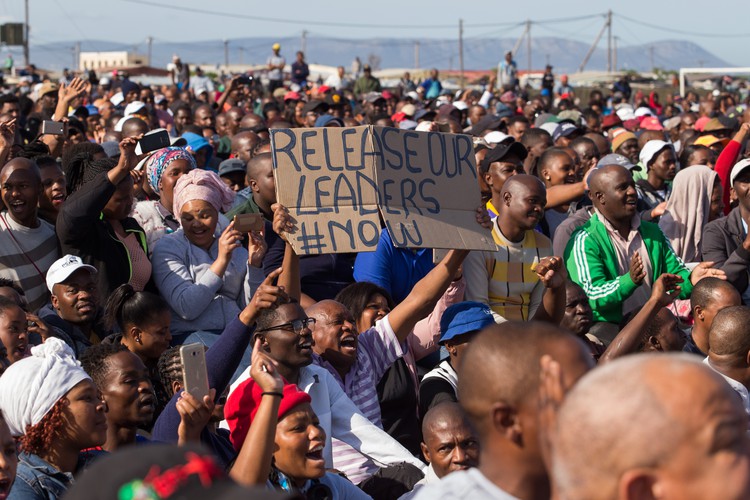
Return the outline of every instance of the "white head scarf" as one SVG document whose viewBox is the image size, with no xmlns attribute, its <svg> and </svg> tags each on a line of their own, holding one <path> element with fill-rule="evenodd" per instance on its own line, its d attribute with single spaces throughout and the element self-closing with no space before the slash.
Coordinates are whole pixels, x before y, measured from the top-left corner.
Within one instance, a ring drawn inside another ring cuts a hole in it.
<svg viewBox="0 0 750 500">
<path fill-rule="evenodd" d="M 38 424 L 42 419 L 63 396 L 81 381 L 90 378 L 75 358 L 72 350 L 65 342 L 56 338 L 49 338 L 42 344 L 31 349 L 32 355 L 16 362 L 9 367 L 0 378 L 0 406 L 13 437 L 23 436 L 28 426 Z"/>
</svg>

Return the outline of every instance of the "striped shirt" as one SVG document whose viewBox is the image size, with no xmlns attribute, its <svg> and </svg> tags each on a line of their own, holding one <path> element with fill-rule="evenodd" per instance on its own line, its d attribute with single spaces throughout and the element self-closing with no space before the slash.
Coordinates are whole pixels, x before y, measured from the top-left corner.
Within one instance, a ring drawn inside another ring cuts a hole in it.
<svg viewBox="0 0 750 500">
<path fill-rule="evenodd" d="M 533 263 L 552 255 L 551 241 L 545 236 L 534 230 L 526 231 L 523 241 L 517 243 L 508 240 L 501 232 L 495 218 L 492 231 L 493 238 L 498 247 L 496 251 L 471 251 L 464 263 L 464 275 L 467 283 L 465 299 L 486 303 L 500 319 L 521 321 L 525 321 L 534 315 L 544 293 L 544 288 L 536 273 L 530 269 Z"/>
<path fill-rule="evenodd" d="M 333 366 L 320 356 L 314 355 L 314 363 L 329 371 L 343 389 L 345 393 L 365 416 L 375 425 L 382 428 L 380 408 L 377 391 L 377 385 L 385 372 L 396 360 L 403 356 L 404 352 L 386 316 L 372 328 L 360 334 L 358 338 L 357 359 L 343 381 Z M 354 484 L 358 484 L 376 471 L 377 467 L 360 453 L 341 441 L 332 439 L 334 467 L 345 472 Z"/>
<path fill-rule="evenodd" d="M 49 268 L 60 256 L 57 239 L 54 227 L 46 221 L 39 219 L 39 227 L 31 228 L 18 224 L 8 215 L 6 210 L 0 213 L 0 277 L 11 279 L 23 289 L 31 311 L 36 311 L 49 301 L 49 292 L 46 285 L 46 273 Z"/>
</svg>

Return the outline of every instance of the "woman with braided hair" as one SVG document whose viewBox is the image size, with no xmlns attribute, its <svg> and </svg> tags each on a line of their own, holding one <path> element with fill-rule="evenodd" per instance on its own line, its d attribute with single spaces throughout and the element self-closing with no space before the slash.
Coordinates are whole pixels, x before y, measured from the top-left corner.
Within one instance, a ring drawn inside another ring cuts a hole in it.
<svg viewBox="0 0 750 500">
<path fill-rule="evenodd" d="M 72 193 L 67 199 L 58 216 L 56 231 L 64 253 L 78 256 L 87 264 L 92 265 L 98 269 L 97 279 L 100 296 L 107 297 L 121 284 L 128 283 L 138 292 L 147 288 L 154 289 L 151 280 L 151 264 L 149 260 L 145 233 L 135 220 L 129 216 L 133 203 L 134 182 L 130 172 L 136 165 L 135 148 L 138 138 L 127 138 L 120 142 L 120 160 L 107 159 L 80 162 L 76 170 L 71 169 L 69 181 Z"/>
<path fill-rule="evenodd" d="M 67 181 L 67 185 L 68 193 L 70 194 L 79 188 L 82 184 L 83 173 L 91 163 L 97 160 L 106 159 L 107 155 L 101 145 L 88 142 L 72 145 L 63 154 L 61 160 L 61 165 Z"/>
<path fill-rule="evenodd" d="M 71 348 L 58 338 L 49 338 L 45 343 L 32 349 L 32 355 L 16 363 L 0 377 L 0 407 L 13 437 L 19 438 L 20 450 L 16 480 L 9 498 L 29 500 L 55 500 L 61 498 L 73 481 L 73 475 L 84 465 L 81 450 L 103 445 L 107 436 L 107 423 L 104 404 L 94 383 L 75 359 Z"/>
</svg>

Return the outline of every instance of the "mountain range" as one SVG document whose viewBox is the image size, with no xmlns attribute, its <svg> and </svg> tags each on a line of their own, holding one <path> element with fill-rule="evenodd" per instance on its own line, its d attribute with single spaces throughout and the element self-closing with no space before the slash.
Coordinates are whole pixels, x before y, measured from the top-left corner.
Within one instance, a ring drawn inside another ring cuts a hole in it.
<svg viewBox="0 0 750 500">
<path fill-rule="evenodd" d="M 415 68 L 417 40 L 382 38 L 362 40 L 315 36 L 305 39 L 305 49 L 307 62 L 328 65 L 344 65 L 348 70 L 357 55 L 363 63 L 371 62 L 375 68 Z M 725 67 L 729 64 L 695 43 L 684 40 L 665 40 L 643 45 L 620 46 L 617 50 L 617 69 L 626 70 L 649 71 L 655 67 L 674 70 L 684 67 Z M 532 55 L 531 68 L 539 71 L 548 63 L 553 65 L 556 74 L 577 71 L 590 46 L 588 43 L 557 37 L 532 37 L 531 51 Z M 184 62 L 202 64 L 224 64 L 225 45 L 222 40 L 185 42 L 159 42 L 152 45 L 152 66 L 165 67 L 174 54 L 179 54 Z M 302 41 L 301 37 L 275 38 L 256 37 L 230 40 L 227 45 L 229 64 L 264 64 L 273 43 L 278 42 L 282 44 L 282 53 L 290 63 L 294 60 L 294 52 L 300 49 Z M 468 70 L 484 70 L 495 67 L 505 52 L 513 48 L 516 38 L 469 38 L 464 40 L 464 68 Z M 419 68 L 435 67 L 442 70 L 459 69 L 458 42 L 454 39 L 423 39 L 418 41 Z M 72 64 L 75 41 L 31 45 L 32 61 L 39 67 L 54 70 L 60 70 Z M 147 53 L 147 43 L 131 45 L 98 40 L 80 41 L 80 51 L 135 50 L 143 55 Z M 607 70 L 606 41 L 602 40 L 589 59 L 586 70 Z M 519 70 L 529 68 L 525 40 L 515 55 Z"/>
</svg>

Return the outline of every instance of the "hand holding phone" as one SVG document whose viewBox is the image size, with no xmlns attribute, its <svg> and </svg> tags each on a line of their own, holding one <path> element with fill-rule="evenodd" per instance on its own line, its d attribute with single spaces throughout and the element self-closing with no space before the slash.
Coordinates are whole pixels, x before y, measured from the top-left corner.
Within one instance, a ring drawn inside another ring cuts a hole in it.
<svg viewBox="0 0 750 500">
<path fill-rule="evenodd" d="M 262 231 L 264 227 L 263 217 L 262 214 L 248 213 L 250 214 L 237 214 L 234 218 L 234 228 L 241 233 L 245 233 Z"/>
<path fill-rule="evenodd" d="M 205 356 L 205 345 L 198 343 L 180 346 L 180 356 L 183 369 L 183 389 L 199 401 L 203 401 L 203 398 L 209 394 L 209 386 Z"/>
<path fill-rule="evenodd" d="M 140 155 L 168 147 L 171 145 L 169 134 L 166 130 L 162 129 L 157 131 L 153 131 L 146 134 L 138 141 L 135 153 L 136 155 Z"/>
</svg>

